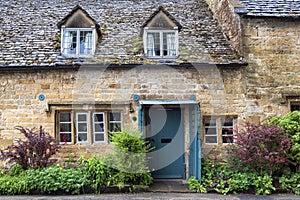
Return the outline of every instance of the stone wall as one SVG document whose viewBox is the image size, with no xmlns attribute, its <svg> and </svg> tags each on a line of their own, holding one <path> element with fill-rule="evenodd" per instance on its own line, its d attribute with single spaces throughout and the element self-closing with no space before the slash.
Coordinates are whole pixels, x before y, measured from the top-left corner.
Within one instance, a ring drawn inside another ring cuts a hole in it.
<svg viewBox="0 0 300 200">
<path fill-rule="evenodd" d="M 294 98 L 299 100 L 300 94 L 300 77 L 299 73 L 300 67 L 300 60 L 299 56 L 300 50 L 300 37 L 299 33 L 300 21 L 296 19 L 280 18 L 242 18 L 243 42 L 243 51 L 249 64 L 249 65 L 246 69 L 246 80 L 247 93 L 246 97 L 247 119 L 256 122 L 263 120 L 268 116 L 283 115 L 290 111 L 289 108 L 289 98 Z"/>
<path fill-rule="evenodd" d="M 189 100 L 191 95 L 196 95 L 196 99 L 200 103 L 202 115 L 236 115 L 241 122 L 244 120 L 245 106 L 246 102 L 244 100 L 245 93 L 243 68 L 223 68 L 211 65 L 186 66 L 186 67 L 159 65 L 130 67 L 105 68 L 105 66 L 82 67 L 78 70 L 57 70 L 6 72 L 1 72 L 0 125 L 1 130 L 0 134 L 1 148 L 11 144 L 15 139 L 20 138 L 19 132 L 13 128 L 16 126 L 22 126 L 28 128 L 43 126 L 45 130 L 53 135 L 55 134 L 55 114 L 53 105 L 80 104 L 115 104 L 122 103 L 125 105 L 123 122 L 125 126 L 138 127 L 138 122 L 131 119 L 134 116 L 138 117 L 138 103 L 133 100 L 133 95 L 138 94 L 142 100 Z M 78 156 L 82 154 L 92 155 L 93 153 L 105 154 L 112 151 L 111 145 L 107 144 L 101 144 L 101 150 L 94 145 L 71 145 L 63 150 L 61 156 L 66 158 L 71 151 Z M 45 94 L 45 101 L 38 101 L 38 94 Z M 133 112 L 129 112 L 129 103 L 133 103 Z"/>
</svg>

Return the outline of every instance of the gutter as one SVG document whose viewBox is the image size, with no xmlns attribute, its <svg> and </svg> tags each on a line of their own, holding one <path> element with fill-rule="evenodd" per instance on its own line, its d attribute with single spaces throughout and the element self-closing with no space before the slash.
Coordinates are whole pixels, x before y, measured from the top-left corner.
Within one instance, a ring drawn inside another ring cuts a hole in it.
<svg viewBox="0 0 300 200">
<path fill-rule="evenodd" d="M 111 64 L 107 65 L 97 64 L 88 64 L 62 65 L 60 64 L 48 66 L 37 66 L 39 65 L 31 66 L 0 66 L 0 72 L 18 72 L 23 71 L 21 72 L 28 71 L 42 71 L 46 70 L 50 71 L 55 70 L 79 70 L 81 66 L 90 69 L 94 69 L 106 67 L 108 69 L 132 69 L 132 68 L 145 66 L 149 67 L 153 66 L 154 67 L 159 65 L 160 66 L 164 65 L 175 68 L 188 67 L 193 67 L 198 66 L 202 67 L 206 66 L 211 66 L 211 65 L 219 67 L 239 67 L 246 66 L 249 64 L 245 62 L 243 63 L 225 63 L 221 64 L 215 63 L 181 63 L 179 64 L 161 63 L 147 65 L 143 64 Z"/>
</svg>

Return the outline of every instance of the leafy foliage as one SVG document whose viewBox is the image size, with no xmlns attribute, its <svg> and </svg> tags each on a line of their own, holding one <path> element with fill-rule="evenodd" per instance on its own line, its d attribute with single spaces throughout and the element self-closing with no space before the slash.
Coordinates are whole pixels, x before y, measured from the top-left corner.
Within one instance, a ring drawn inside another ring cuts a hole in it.
<svg viewBox="0 0 300 200">
<path fill-rule="evenodd" d="M 198 191 L 196 192 L 207 193 L 207 191 L 205 187 L 201 184 L 200 183 L 194 176 L 193 176 L 189 178 L 188 181 L 189 189 L 191 190 L 195 190 Z"/>
<path fill-rule="evenodd" d="M 115 153 L 108 157 L 105 162 L 110 166 L 118 171 L 113 178 L 113 182 L 121 187 L 127 184 L 132 185 L 149 185 L 152 181 L 152 177 L 148 168 L 146 154 L 150 149 L 150 145 L 145 142 L 141 137 L 141 133 L 139 132 L 127 130 L 124 130 L 120 133 L 116 133 L 112 135 L 112 141 L 115 146 Z"/>
<path fill-rule="evenodd" d="M 299 163 L 300 163 L 300 111 L 294 111 L 289 113 L 283 117 L 275 117 L 270 120 L 269 124 L 274 125 L 278 125 L 285 130 L 285 132 L 292 140 L 292 145 L 289 152 L 288 151 L 288 155 L 294 162 Z"/>
<path fill-rule="evenodd" d="M 23 194 L 28 193 L 28 190 L 27 185 L 25 181 L 25 175 L 14 176 L 8 175 L 4 175 L 0 176 L 0 195 L 12 195 Z"/>
<path fill-rule="evenodd" d="M 30 169 L 25 172 L 27 172 L 25 180 L 29 190 L 30 191 L 38 190 L 39 192 L 44 193 L 50 194 L 57 191 L 62 192 L 76 194 L 80 194 L 81 189 L 90 182 L 89 181 L 82 171 L 78 168 L 72 168 L 68 169 L 57 166 L 51 166 L 51 167 L 40 169 Z"/>
<path fill-rule="evenodd" d="M 105 164 L 104 158 L 98 158 L 95 156 L 91 158 L 87 158 L 81 157 L 80 166 L 82 170 L 82 171 L 89 181 L 89 183 L 94 189 L 96 193 L 100 193 L 101 186 L 102 187 L 106 187 L 111 185 L 112 183 L 112 176 L 114 176 L 117 172 L 116 170 L 112 168 Z"/>
<path fill-rule="evenodd" d="M 256 193 L 259 194 L 268 195 L 272 193 L 272 189 L 274 191 L 277 189 L 273 186 L 272 182 L 273 180 L 271 176 L 267 174 L 262 175 L 264 176 L 258 176 L 254 179 L 253 184 L 255 185 L 256 189 Z"/>
<path fill-rule="evenodd" d="M 298 195 L 300 195 L 300 173 L 298 172 L 299 173 L 294 173 L 287 175 L 282 176 L 279 180 L 279 181 L 281 185 L 282 189 L 284 189 L 290 192 L 292 192 Z"/>
<path fill-rule="evenodd" d="M 30 129 L 19 126 L 15 128 L 18 130 L 25 136 L 26 140 L 18 140 L 17 143 L 12 145 L 1 151 L 0 159 L 6 161 L 6 160 L 10 163 L 16 163 L 21 165 L 23 169 L 34 168 L 46 167 L 54 162 L 54 160 L 50 160 L 50 157 L 58 151 L 60 147 L 57 143 L 56 139 L 48 134 L 50 133 L 45 132 L 41 125 L 37 131 L 35 128 Z"/>
<path fill-rule="evenodd" d="M 275 191 L 275 188 L 272 183 L 272 177 L 267 174 L 265 174 L 262 176 L 248 168 L 243 171 L 238 170 L 235 167 L 228 163 L 226 164 L 222 164 L 218 162 L 212 162 L 207 159 L 202 165 L 202 174 L 201 185 L 193 176 L 188 180 L 189 188 L 191 189 L 195 189 L 199 192 L 203 192 L 212 191 L 223 194 L 242 192 L 250 192 L 254 191 L 258 194 L 271 194 L 272 191 Z"/>
<path fill-rule="evenodd" d="M 280 169 L 283 165 L 289 162 L 287 155 L 287 153 L 291 146 L 291 141 L 288 136 L 284 135 L 284 130 L 276 126 L 272 126 L 259 124 L 253 124 L 247 123 L 244 131 L 237 132 L 235 142 L 237 144 L 237 148 L 234 151 L 234 157 L 235 157 L 246 163 L 255 170 L 262 176 L 266 172 L 271 176 L 275 171 Z"/>
</svg>

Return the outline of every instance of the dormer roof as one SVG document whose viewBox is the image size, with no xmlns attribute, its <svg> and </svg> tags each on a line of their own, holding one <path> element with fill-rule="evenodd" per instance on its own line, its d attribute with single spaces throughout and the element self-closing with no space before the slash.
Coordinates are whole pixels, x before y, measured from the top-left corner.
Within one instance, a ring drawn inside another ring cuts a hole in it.
<svg viewBox="0 0 300 200">
<path fill-rule="evenodd" d="M 100 26 L 96 21 L 96 20 L 91 17 L 86 10 L 83 9 L 80 5 L 76 5 L 62 20 L 57 23 L 57 27 L 60 29 L 63 26 L 67 28 L 88 28 L 95 27 L 99 36 L 101 36 Z"/>
<path fill-rule="evenodd" d="M 159 28 L 164 28 L 168 27 L 170 29 L 177 27 L 179 31 L 182 29 L 182 25 L 168 12 L 165 10 L 163 6 L 159 6 L 158 8 L 149 18 L 142 26 L 142 28 L 146 27 Z"/>
</svg>

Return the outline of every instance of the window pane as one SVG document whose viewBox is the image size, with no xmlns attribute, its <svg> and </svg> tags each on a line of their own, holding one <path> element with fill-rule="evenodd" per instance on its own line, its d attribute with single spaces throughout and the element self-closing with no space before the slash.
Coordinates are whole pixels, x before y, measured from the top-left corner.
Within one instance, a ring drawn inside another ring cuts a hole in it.
<svg viewBox="0 0 300 200">
<path fill-rule="evenodd" d="M 92 52 L 92 46 L 93 42 L 92 37 L 92 31 L 80 31 L 80 54 L 91 54 Z"/>
<path fill-rule="evenodd" d="M 176 56 L 176 52 L 175 37 L 175 33 L 163 33 L 163 55 L 166 56 Z"/>
<path fill-rule="evenodd" d="M 102 123 L 101 124 L 97 124 L 93 125 L 95 126 L 95 132 L 104 132 L 104 124 Z"/>
<path fill-rule="evenodd" d="M 88 141 L 87 140 L 87 134 L 85 133 L 79 133 L 78 136 L 78 142 Z"/>
<path fill-rule="evenodd" d="M 206 136 L 205 138 L 205 142 L 208 143 L 217 143 L 217 136 Z"/>
<path fill-rule="evenodd" d="M 205 126 L 216 126 L 216 119 L 209 118 L 205 118 L 204 121 Z"/>
<path fill-rule="evenodd" d="M 59 131 L 62 132 L 71 132 L 71 123 L 60 123 L 60 127 Z"/>
<path fill-rule="evenodd" d="M 101 112 L 101 114 L 94 114 L 94 122 L 103 122 L 104 120 L 104 116 Z"/>
<path fill-rule="evenodd" d="M 121 123 L 110 123 L 109 126 L 109 131 L 112 132 L 121 132 Z"/>
<path fill-rule="evenodd" d="M 298 105 L 291 105 L 291 112 L 296 111 L 300 111 L 300 104 Z"/>
<path fill-rule="evenodd" d="M 61 112 L 63 113 L 59 113 L 59 118 L 60 122 L 71 122 L 71 113 L 69 112 Z"/>
<path fill-rule="evenodd" d="M 222 139 L 223 143 L 233 143 L 233 130 L 234 122 L 233 118 L 228 117 L 224 119 L 222 119 L 222 125 L 223 123 L 222 130 Z"/>
<path fill-rule="evenodd" d="M 71 133 L 60 133 L 60 142 L 71 142 Z"/>
<path fill-rule="evenodd" d="M 111 112 L 109 113 L 110 117 L 109 120 L 112 121 L 121 121 L 121 113 L 117 112 Z"/>
<path fill-rule="evenodd" d="M 233 126 L 233 118 L 226 118 L 222 120 L 223 127 L 224 126 Z"/>
<path fill-rule="evenodd" d="M 154 32 L 156 33 L 147 33 L 147 55 L 150 56 L 160 56 L 160 33 L 158 32 Z"/>
<path fill-rule="evenodd" d="M 205 128 L 205 135 L 217 135 L 217 129 L 215 128 Z"/>
<path fill-rule="evenodd" d="M 68 54 L 76 54 L 76 47 L 77 43 L 76 45 L 77 37 L 77 31 L 66 31 L 68 30 L 64 31 L 63 40 L 63 53 Z"/>
<path fill-rule="evenodd" d="M 87 132 L 87 123 L 78 123 L 78 132 Z"/>
<path fill-rule="evenodd" d="M 87 121 L 87 115 L 85 114 L 78 114 L 77 116 L 77 120 L 80 121 Z"/>
<path fill-rule="evenodd" d="M 95 134 L 95 141 L 104 141 L 104 134 Z"/>
</svg>

